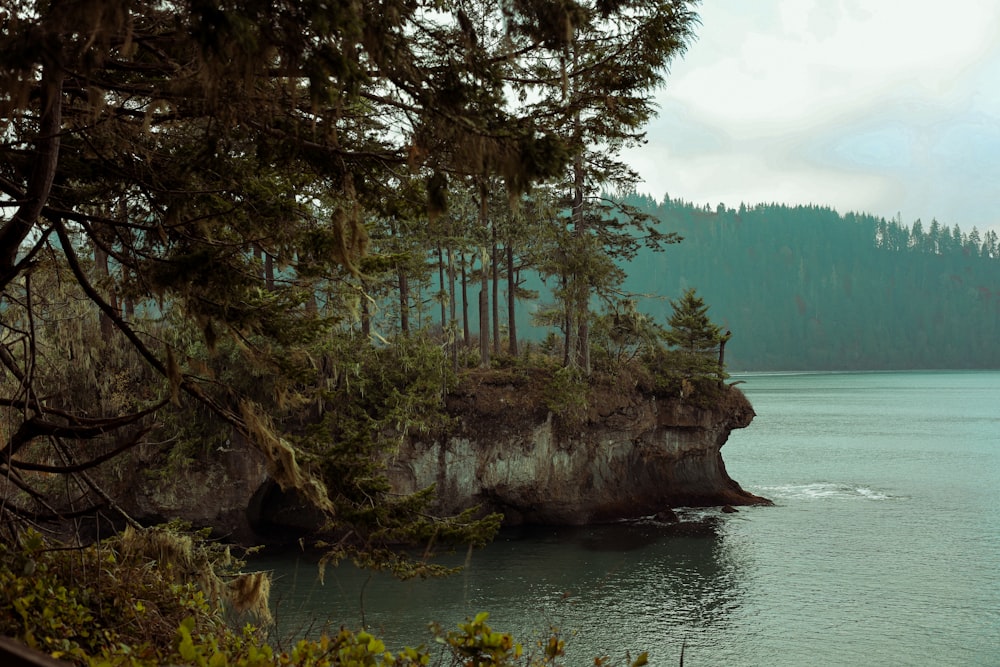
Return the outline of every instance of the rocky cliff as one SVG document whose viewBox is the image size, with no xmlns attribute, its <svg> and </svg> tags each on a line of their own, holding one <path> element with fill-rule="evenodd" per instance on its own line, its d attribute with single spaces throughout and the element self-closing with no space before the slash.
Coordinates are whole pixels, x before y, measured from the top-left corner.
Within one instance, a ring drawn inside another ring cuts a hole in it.
<svg viewBox="0 0 1000 667">
<path fill-rule="evenodd" d="M 749 425 L 755 412 L 738 388 L 726 387 L 710 401 L 670 399 L 618 384 L 592 387 L 587 397 L 587 409 L 570 418 L 553 415 L 540 392 L 544 384 L 530 374 L 473 373 L 449 396 L 446 404 L 455 426 L 446 435 L 408 439 L 388 463 L 388 475 L 396 491 L 407 494 L 435 484 L 439 511 L 451 513 L 476 505 L 503 513 L 507 524 L 537 523 L 579 525 L 655 514 L 672 507 L 765 504 L 770 502 L 745 491 L 728 476 L 720 451 L 732 430 Z M 197 464 L 164 467 L 160 452 L 139 450 L 127 466 L 119 466 L 113 484 L 125 510 L 147 524 L 181 517 L 197 526 L 210 526 L 217 537 L 250 544 L 308 533 L 322 525 L 322 517 L 292 494 L 286 494 L 268 477 L 262 456 L 247 444 L 235 439 L 230 446 L 199 458 Z"/>
<path fill-rule="evenodd" d="M 141 446 L 110 468 L 105 469 L 103 483 L 127 513 L 140 522 L 151 525 L 177 519 L 189 522 L 195 527 L 211 527 L 213 536 L 230 542 L 254 545 L 261 539 L 255 521 L 255 502 L 261 495 L 261 489 L 269 489 L 273 484 L 268 477 L 264 457 L 248 443 L 238 437 L 226 446 L 211 452 L 200 452 L 197 459 L 176 461 L 164 456 L 163 449 L 152 446 Z"/>
<path fill-rule="evenodd" d="M 480 382 L 466 382 L 449 398 L 448 408 L 458 422 L 457 430 L 445 437 L 408 441 L 391 463 L 388 476 L 397 490 L 409 493 L 435 483 L 440 509 L 449 513 L 477 504 L 503 513 L 508 524 L 531 523 L 576 525 L 655 514 L 670 507 L 766 504 L 770 502 L 747 492 L 728 476 L 720 451 L 733 429 L 749 426 L 755 412 L 738 388 L 725 387 L 709 407 L 699 407 L 690 401 L 671 400 L 634 389 L 625 391 L 618 385 L 593 389 L 588 397 L 589 409 L 572 423 L 552 416 L 518 377 L 485 376 Z"/>
</svg>

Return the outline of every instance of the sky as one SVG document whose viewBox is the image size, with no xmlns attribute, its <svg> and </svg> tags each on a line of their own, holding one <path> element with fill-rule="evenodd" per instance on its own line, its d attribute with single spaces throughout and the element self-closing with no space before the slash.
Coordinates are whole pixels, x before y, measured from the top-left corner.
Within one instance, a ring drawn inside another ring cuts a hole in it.
<svg viewBox="0 0 1000 667">
<path fill-rule="evenodd" d="M 637 189 L 660 200 L 666 195 L 700 205 L 773 203 L 826 205 L 842 213 L 855 211 L 927 225 L 933 218 L 950 227 L 1000 230 L 1000 1 L 984 0 L 705 0 L 696 8 L 701 21 L 685 54 L 672 62 L 665 87 L 657 92 L 658 116 L 647 128 L 647 145 L 626 151 L 622 156 L 644 179 Z"/>
</svg>

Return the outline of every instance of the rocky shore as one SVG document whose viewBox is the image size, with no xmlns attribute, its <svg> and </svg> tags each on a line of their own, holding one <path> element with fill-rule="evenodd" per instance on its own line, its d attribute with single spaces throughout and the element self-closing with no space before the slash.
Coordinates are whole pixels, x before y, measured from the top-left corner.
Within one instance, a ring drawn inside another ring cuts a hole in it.
<svg viewBox="0 0 1000 667">
<path fill-rule="evenodd" d="M 407 438 L 387 462 L 388 477 L 395 491 L 408 494 L 434 484 L 440 513 L 453 513 L 475 505 L 504 514 L 506 524 L 582 525 L 652 515 L 674 508 L 770 504 L 768 500 L 745 491 L 727 474 L 721 451 L 732 430 L 748 426 L 755 415 L 751 405 L 736 387 L 724 387 L 721 398 L 704 407 L 692 402 L 614 386 L 592 389 L 586 413 L 571 421 L 556 416 L 539 400 L 529 377 L 483 374 L 469 376 L 447 398 L 447 410 L 456 425 L 445 434 Z M 212 461 L 162 475 L 150 474 L 146 483 L 129 483 L 122 474 L 123 508 L 145 524 L 180 518 L 200 527 L 209 526 L 217 537 L 250 545 L 307 533 L 319 527 L 322 517 L 268 478 L 262 457 L 249 445 L 235 441 L 226 450 L 212 453 Z M 130 469 L 155 469 L 155 452 L 139 452 Z"/>
</svg>

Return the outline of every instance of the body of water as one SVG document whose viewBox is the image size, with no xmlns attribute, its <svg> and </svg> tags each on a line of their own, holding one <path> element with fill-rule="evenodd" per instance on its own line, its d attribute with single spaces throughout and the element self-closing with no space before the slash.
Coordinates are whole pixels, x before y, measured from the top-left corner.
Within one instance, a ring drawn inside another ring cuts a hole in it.
<svg viewBox="0 0 1000 667">
<path fill-rule="evenodd" d="M 437 620 L 447 629 L 480 611 L 490 611 L 493 628 L 514 633 L 528 651 L 553 626 L 567 639 L 567 665 L 588 665 L 600 654 L 620 660 L 646 650 L 653 665 L 678 665 L 683 645 L 687 667 L 726 665 L 1000 665 L 1000 372 L 912 373 L 766 374 L 738 376 L 758 415 L 750 427 L 733 433 L 723 452 L 730 475 L 750 491 L 774 499 L 774 507 L 742 508 L 735 515 L 709 510 L 680 510 L 686 522 L 679 527 L 648 522 L 581 528 L 535 528 L 504 532 L 486 549 L 452 558 L 468 565 L 462 573 L 444 580 L 402 582 L 344 567 L 328 571 L 325 585 L 318 585 L 314 561 L 293 555 L 256 558 L 254 566 L 273 568 L 279 633 L 318 633 L 325 623 L 357 629 L 363 622 L 392 648 L 432 642 L 425 624 Z"/>
</svg>

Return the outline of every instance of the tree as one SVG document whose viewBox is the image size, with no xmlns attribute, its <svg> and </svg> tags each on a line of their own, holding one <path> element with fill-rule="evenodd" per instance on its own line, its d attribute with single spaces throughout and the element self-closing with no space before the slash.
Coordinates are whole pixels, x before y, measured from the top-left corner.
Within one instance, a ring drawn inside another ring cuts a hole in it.
<svg viewBox="0 0 1000 667">
<path fill-rule="evenodd" d="M 0 12 L 0 206 L 0 287 L 3 438 L 0 442 L 0 472 L 24 497 L 0 506 L 4 521 L 67 514 L 66 508 L 49 506 L 26 472 L 76 474 L 141 442 L 167 409 L 202 409 L 254 443 L 271 463 L 271 473 L 281 484 L 302 494 L 340 523 L 350 512 L 334 512 L 335 493 L 321 483 L 315 458 L 298 451 L 284 428 L 291 422 L 278 406 L 306 404 L 317 398 L 308 349 L 349 316 L 341 307 L 364 288 L 372 218 L 390 219 L 414 175 L 425 180 L 428 215 L 445 206 L 449 179 L 471 175 L 502 179 L 513 197 L 566 169 L 570 139 L 560 133 L 559 120 L 580 116 L 581 101 L 550 99 L 544 119 L 530 105 L 510 103 L 535 84 L 510 74 L 511 52 L 528 72 L 531 60 L 553 62 L 567 54 L 567 28 L 584 8 L 529 0 L 502 4 L 507 30 L 494 36 L 476 30 L 460 0 L 427 5 L 404 1 L 327 3 L 318 0 L 142 1 L 38 2 Z M 109 322 L 112 335 L 99 341 L 131 354 L 144 370 L 129 380 L 144 389 L 127 402 L 99 401 L 112 369 L 91 349 L 86 353 L 54 331 L 63 323 L 42 283 L 60 286 L 85 323 Z M 653 6 L 632 2 L 586 8 L 587 25 L 634 25 L 640 9 L 647 24 L 661 17 Z M 264 382 L 242 386 L 208 374 L 223 350 Z M 602 66 L 647 91 L 653 61 L 632 77 L 633 62 L 615 51 Z M 84 355 L 95 365 L 76 375 L 73 394 L 59 379 Z M 609 82 L 587 97 L 589 108 L 616 90 Z M 629 99 L 615 97 L 608 108 L 631 110 Z M 628 125 L 632 111 L 609 115 Z M 582 82 L 587 71 L 578 67 L 571 75 Z M 349 367 L 350 355 L 329 360 Z"/>
<path fill-rule="evenodd" d="M 688 377 L 700 377 L 720 375 L 725 371 L 719 365 L 719 349 L 723 339 L 720 328 L 711 321 L 707 313 L 709 308 L 692 287 L 685 290 L 680 299 L 671 301 L 673 311 L 668 321 L 668 328 L 663 336 L 664 340 L 677 351 L 680 370 Z"/>
<path fill-rule="evenodd" d="M 599 1 L 561 4 L 553 11 L 566 28 L 558 58 L 529 62 L 522 75 L 541 97 L 531 105 L 536 116 L 568 129 L 573 157 L 559 184 L 565 194 L 561 202 L 564 213 L 556 219 L 566 232 L 558 235 L 550 271 L 559 277 L 558 295 L 564 311 L 565 363 L 590 373 L 590 300 L 595 291 L 607 298 L 623 278 L 613 260 L 627 259 L 642 242 L 654 247 L 680 240 L 677 236 L 660 234 L 649 217 L 602 195 L 608 190 L 628 193 L 637 181 L 637 174 L 618 159 L 621 149 L 643 142 L 645 123 L 654 115 L 653 91 L 663 84 L 669 62 L 685 51 L 695 20 L 689 2 L 678 0 L 629 0 L 610 4 Z"/>
</svg>

